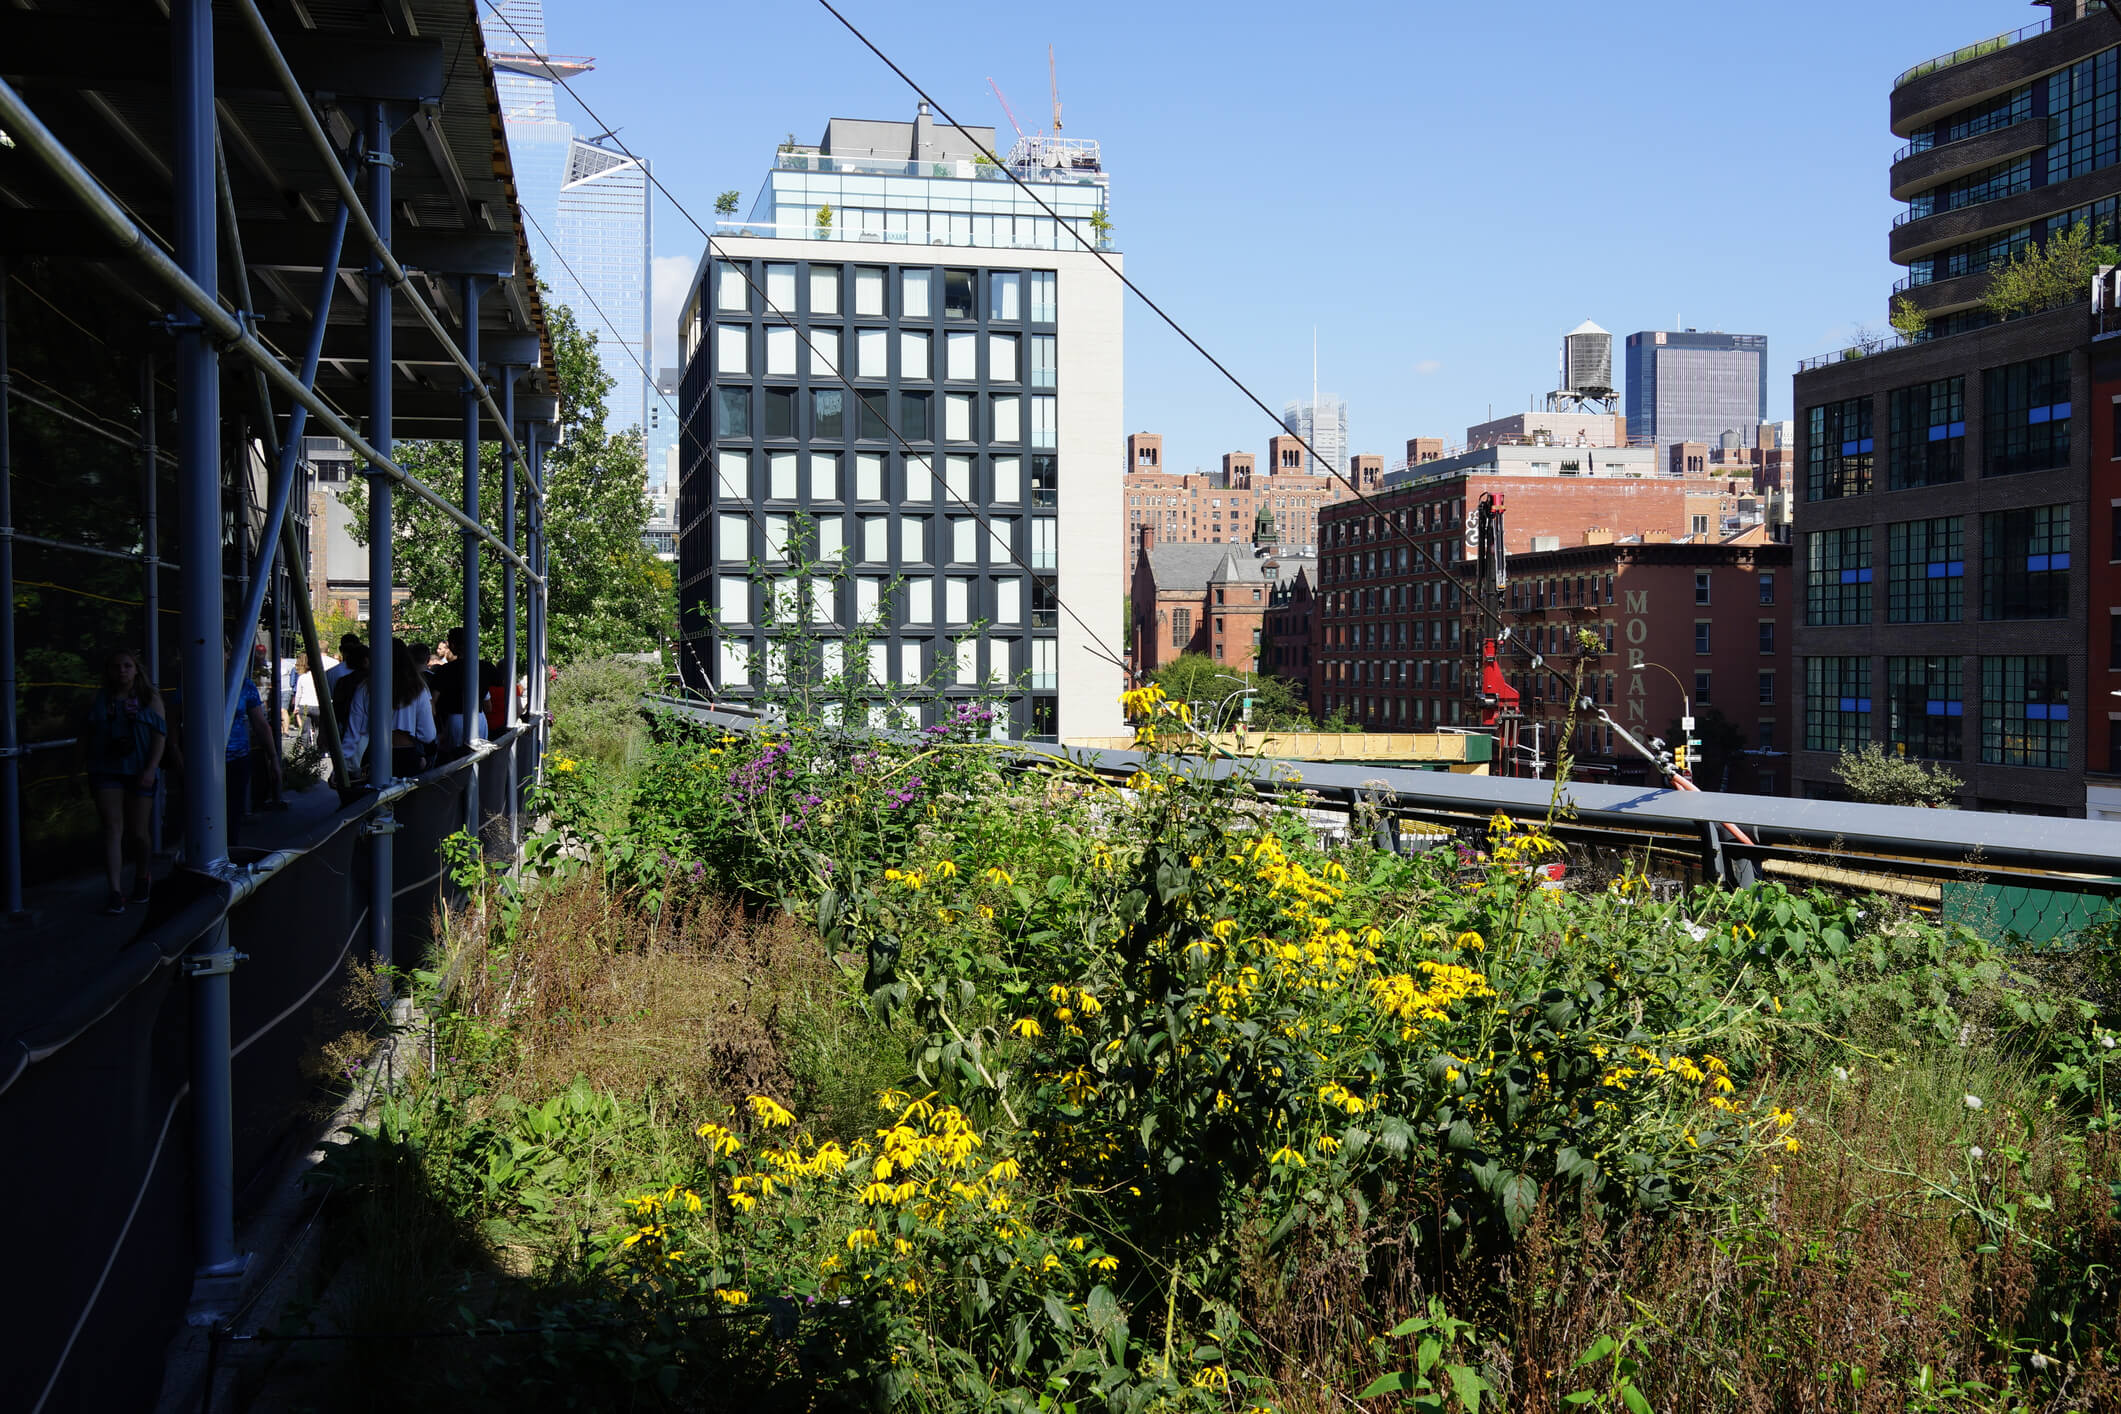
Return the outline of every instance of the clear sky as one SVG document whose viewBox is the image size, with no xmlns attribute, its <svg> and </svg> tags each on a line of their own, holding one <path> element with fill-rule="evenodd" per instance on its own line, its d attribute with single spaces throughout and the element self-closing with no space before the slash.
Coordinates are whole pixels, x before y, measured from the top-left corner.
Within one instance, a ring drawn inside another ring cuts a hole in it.
<svg viewBox="0 0 2121 1414">
<path fill-rule="evenodd" d="M 1468 424 L 1522 408 L 1554 385 L 1560 334 L 1589 317 L 1621 338 L 1638 329 L 1689 327 L 1768 335 L 1770 417 L 1788 417 L 1795 363 L 1885 323 L 1894 268 L 1887 259 L 1890 80 L 1916 61 L 2046 16 L 2021 0 L 1789 0 L 1744 4 L 1640 0 L 1614 5 L 1325 0 L 1296 3 L 1081 0 L 1066 6 L 846 0 L 841 8 L 963 123 L 1009 127 L 986 82 L 996 79 L 1028 132 L 1048 122 L 1047 44 L 1055 46 L 1067 135 L 1100 139 L 1111 181 L 1114 234 L 1129 274 L 1274 407 L 1310 394 L 1312 328 L 1317 327 L 1321 388 L 1349 398 L 1352 448 L 1398 458 L 1409 435 L 1459 438 Z M 737 188 L 747 211 L 782 138 L 817 141 L 829 116 L 911 118 L 915 96 L 812 0 L 703 4 L 666 0 L 545 0 L 552 51 L 595 56 L 598 69 L 576 82 L 583 95 L 705 225 L 717 192 Z M 1223 450 L 1264 450 L 1268 421 L 1144 308 L 1129 306 L 1125 426 L 1164 433 L 1169 468 L 1211 467 Z M 671 362 L 671 326 L 703 241 L 660 197 L 655 230 L 659 362 Z"/>
</svg>

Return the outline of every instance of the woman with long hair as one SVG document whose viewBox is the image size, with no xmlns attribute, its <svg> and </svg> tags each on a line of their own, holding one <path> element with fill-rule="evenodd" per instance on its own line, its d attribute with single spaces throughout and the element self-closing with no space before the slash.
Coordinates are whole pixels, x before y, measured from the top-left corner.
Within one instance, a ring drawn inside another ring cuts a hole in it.
<svg viewBox="0 0 2121 1414">
<path fill-rule="evenodd" d="M 387 717 L 391 736 L 393 777 L 418 775 L 432 765 L 436 739 L 431 694 L 405 640 L 394 637 L 390 640 L 392 689 L 392 705 Z M 355 692 L 348 716 L 348 743 L 365 743 L 371 732 L 371 723 L 386 715 L 372 710 L 373 680 L 372 676 Z M 360 765 L 360 745 L 349 744 L 350 767 Z"/>
<path fill-rule="evenodd" d="M 145 672 L 138 654 L 126 648 L 107 655 L 102 684 L 91 703 L 85 740 L 89 780 L 102 825 L 108 895 L 106 913 L 123 914 L 127 901 L 122 878 L 127 843 L 134 844 L 138 862 L 131 900 L 145 903 L 151 887 L 152 871 L 149 819 L 168 733 L 164 702 Z"/>
</svg>

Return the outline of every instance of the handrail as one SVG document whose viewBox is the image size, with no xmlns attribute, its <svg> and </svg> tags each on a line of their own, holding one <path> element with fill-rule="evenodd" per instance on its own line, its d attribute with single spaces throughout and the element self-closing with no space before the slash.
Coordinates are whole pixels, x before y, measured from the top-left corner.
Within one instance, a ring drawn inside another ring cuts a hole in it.
<svg viewBox="0 0 2121 1414">
<path fill-rule="evenodd" d="M 1949 67 L 1994 53 L 2024 40 L 2049 31 L 2056 23 L 2050 17 L 2017 29 L 1966 45 L 1913 66 L 1899 74 L 1892 82 L 1891 89 L 1895 90 L 1917 79 Z"/>
<path fill-rule="evenodd" d="M 308 408 L 318 422 L 354 450 L 372 469 L 444 513 L 462 529 L 477 535 L 540 587 L 545 582 L 522 556 L 505 545 L 498 534 L 478 523 L 378 451 L 322 397 L 309 388 L 251 333 L 247 323 L 224 309 L 214 295 L 199 287 L 159 245 L 149 239 L 98 181 L 56 138 L 5 80 L 0 80 L 0 126 L 44 165 L 120 247 L 172 293 L 227 349 L 241 354 L 261 370 L 282 394 Z"/>
</svg>

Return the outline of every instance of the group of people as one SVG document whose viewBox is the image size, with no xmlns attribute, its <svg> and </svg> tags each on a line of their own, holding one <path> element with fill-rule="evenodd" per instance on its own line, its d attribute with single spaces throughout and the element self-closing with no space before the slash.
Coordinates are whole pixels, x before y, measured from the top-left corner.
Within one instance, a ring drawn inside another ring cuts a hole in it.
<svg viewBox="0 0 2121 1414">
<path fill-rule="evenodd" d="M 431 768 L 442 751 L 467 748 L 497 728 L 487 718 L 501 714 L 501 673 L 491 662 L 466 663 L 464 630 L 456 629 L 433 654 L 391 637 L 391 702 L 386 715 L 371 704 L 372 657 L 370 647 L 352 632 L 341 638 L 339 660 L 325 659 L 323 676 L 349 777 L 365 770 L 369 739 L 376 731 L 390 731 L 392 775 L 412 776 Z M 108 913 L 122 914 L 130 903 L 146 903 L 152 889 L 151 819 L 164 765 L 182 767 L 173 721 L 181 719 L 182 690 L 163 693 L 149 680 L 144 656 L 128 648 L 107 655 L 101 687 L 92 699 L 85 736 L 89 781 L 102 826 Z M 235 847 L 259 773 L 277 798 L 281 772 L 278 744 L 255 680 L 244 674 L 225 752 L 228 844 Z M 322 708 L 306 653 L 282 665 L 282 733 L 317 741 Z M 465 722 L 465 675 L 475 669 L 480 708 Z M 123 882 L 128 852 L 136 857 L 131 889 Z M 224 666 L 230 661 L 230 644 L 224 640 Z"/>
</svg>

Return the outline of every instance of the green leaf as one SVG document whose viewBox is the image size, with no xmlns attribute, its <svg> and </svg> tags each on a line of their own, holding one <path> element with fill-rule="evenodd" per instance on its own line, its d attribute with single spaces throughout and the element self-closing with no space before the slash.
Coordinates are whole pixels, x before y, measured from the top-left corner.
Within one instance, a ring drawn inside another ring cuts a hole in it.
<svg viewBox="0 0 2121 1414">
<path fill-rule="evenodd" d="M 1620 1391 L 1622 1399 L 1632 1414 L 1651 1414 L 1651 1405 L 1633 1382 L 1622 1384 Z"/>
<path fill-rule="evenodd" d="M 1454 1364 L 1447 1367 L 1446 1371 L 1457 1398 L 1468 1414 L 1479 1414 L 1482 1397 L 1490 1391 L 1488 1383 L 1470 1366 Z"/>
<path fill-rule="evenodd" d="M 1609 1334 L 1600 1337 L 1572 1364 L 1571 1369 L 1579 1369 L 1588 1364 L 1601 1361 L 1611 1354 L 1618 1346 L 1617 1340 Z"/>
<path fill-rule="evenodd" d="M 1374 1380 L 1357 1395 L 1357 1399 L 1368 1399 L 1385 1394 L 1401 1392 L 1406 1389 L 1405 1376 L 1400 1372 L 1393 1372 L 1379 1377 Z"/>
<path fill-rule="evenodd" d="M 1074 1322 L 1072 1314 L 1066 1305 L 1057 1296 L 1049 1294 L 1043 1298 L 1043 1305 L 1051 1321 L 1062 1335 L 1072 1334 Z"/>
</svg>

